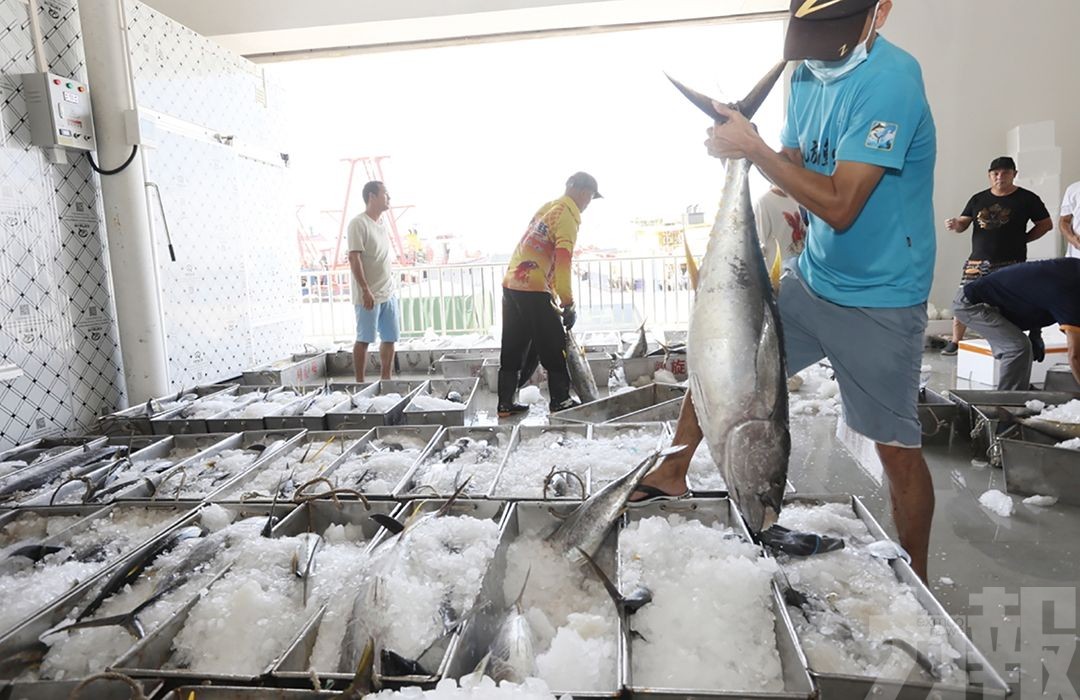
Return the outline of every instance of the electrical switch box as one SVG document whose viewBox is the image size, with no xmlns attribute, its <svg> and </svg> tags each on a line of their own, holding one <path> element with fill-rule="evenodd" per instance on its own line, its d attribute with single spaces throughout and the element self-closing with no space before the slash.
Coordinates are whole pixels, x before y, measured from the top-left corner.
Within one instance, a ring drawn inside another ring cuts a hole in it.
<svg viewBox="0 0 1080 700">
<path fill-rule="evenodd" d="M 23 92 L 30 123 L 32 144 L 45 147 L 61 147 L 86 151 L 97 150 L 93 129 L 89 89 L 87 85 L 76 80 L 49 73 L 30 73 L 22 75 Z"/>
</svg>

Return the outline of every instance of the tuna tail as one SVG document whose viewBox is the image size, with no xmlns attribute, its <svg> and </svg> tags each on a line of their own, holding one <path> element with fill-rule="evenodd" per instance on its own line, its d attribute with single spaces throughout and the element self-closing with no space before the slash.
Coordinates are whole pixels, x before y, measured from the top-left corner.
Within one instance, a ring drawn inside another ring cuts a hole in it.
<svg viewBox="0 0 1080 700">
<path fill-rule="evenodd" d="M 746 97 L 730 106 L 749 119 L 756 113 L 783 72 L 786 63 L 782 62 L 775 65 L 751 90 Z M 728 118 L 720 114 L 713 106 L 713 99 L 684 85 L 670 76 L 665 74 L 678 90 L 707 115 L 715 121 L 721 124 L 726 123 Z"/>
<path fill-rule="evenodd" d="M 698 286 L 699 274 L 698 266 L 690 250 L 688 239 L 684 233 L 683 239 L 684 247 L 684 252 L 687 265 L 687 270 L 692 290 L 696 292 Z"/>
<path fill-rule="evenodd" d="M 776 244 L 776 253 L 770 271 L 770 278 L 774 291 L 778 291 L 782 272 L 782 250 L 778 241 Z"/>
</svg>

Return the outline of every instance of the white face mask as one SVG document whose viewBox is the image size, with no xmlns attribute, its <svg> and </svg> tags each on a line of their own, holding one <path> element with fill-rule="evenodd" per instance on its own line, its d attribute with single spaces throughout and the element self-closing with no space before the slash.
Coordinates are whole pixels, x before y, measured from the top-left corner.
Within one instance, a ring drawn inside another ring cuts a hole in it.
<svg viewBox="0 0 1080 700">
<path fill-rule="evenodd" d="M 804 64 L 821 82 L 828 84 L 851 72 L 868 58 L 868 45 L 874 30 L 879 3 L 875 7 L 871 24 L 871 30 L 865 40 L 857 45 L 847 58 L 836 61 L 828 61 L 812 59 L 804 59 Z"/>
</svg>

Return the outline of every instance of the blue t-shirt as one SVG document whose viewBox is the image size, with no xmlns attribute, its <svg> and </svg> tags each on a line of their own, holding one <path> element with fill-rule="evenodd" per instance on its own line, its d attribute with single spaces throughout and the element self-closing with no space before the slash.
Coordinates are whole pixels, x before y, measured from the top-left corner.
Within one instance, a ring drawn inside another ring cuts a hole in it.
<svg viewBox="0 0 1080 700">
<path fill-rule="evenodd" d="M 823 84 L 802 64 L 794 72 L 787 116 L 781 137 L 783 147 L 800 149 L 807 169 L 832 176 L 838 161 L 862 162 L 885 168 L 884 175 L 850 228 L 838 232 L 811 212 L 807 245 L 798 262 L 801 274 L 812 290 L 835 304 L 854 307 L 899 308 L 926 302 L 932 282 L 936 246 L 932 197 L 937 138 L 918 63 L 912 56 L 878 36 L 865 63 L 830 84 Z"/>
</svg>

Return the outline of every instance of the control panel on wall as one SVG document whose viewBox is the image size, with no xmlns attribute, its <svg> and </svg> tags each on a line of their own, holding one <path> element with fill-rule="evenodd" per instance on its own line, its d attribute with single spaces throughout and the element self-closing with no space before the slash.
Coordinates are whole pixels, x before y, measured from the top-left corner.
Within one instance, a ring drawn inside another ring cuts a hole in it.
<svg viewBox="0 0 1080 700">
<path fill-rule="evenodd" d="M 89 89 L 87 85 L 76 80 L 49 73 L 31 73 L 22 75 L 23 90 L 31 128 L 31 140 L 35 145 L 47 147 L 62 147 L 88 151 L 96 149 L 92 120 Z"/>
</svg>

